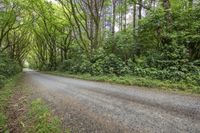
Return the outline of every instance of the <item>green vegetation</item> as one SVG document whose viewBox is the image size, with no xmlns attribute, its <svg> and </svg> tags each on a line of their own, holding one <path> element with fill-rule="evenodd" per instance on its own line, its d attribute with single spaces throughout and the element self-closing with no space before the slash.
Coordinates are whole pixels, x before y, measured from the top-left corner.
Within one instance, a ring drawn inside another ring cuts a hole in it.
<svg viewBox="0 0 200 133">
<path fill-rule="evenodd" d="M 131 85 L 135 86 L 134 85 L 143 87 L 154 88 L 160 89 L 168 91 L 176 91 L 180 93 L 199 94 L 200 92 L 199 86 L 194 86 L 192 83 L 178 82 L 175 83 L 169 80 L 163 81 L 151 78 L 152 77 L 141 77 L 129 75 L 121 76 L 120 77 L 115 75 L 105 75 L 99 76 L 101 75 L 95 76 L 94 76 L 90 74 L 71 74 L 68 72 L 50 71 L 52 72 L 46 72 L 44 73 L 51 74 L 66 77 L 81 79 L 88 80 L 96 81 L 113 83 L 118 84 Z"/>
<path fill-rule="evenodd" d="M 14 90 L 13 90 L 15 86 L 18 79 L 19 79 L 20 75 L 18 75 L 14 77 L 9 79 L 9 80 L 6 81 L 6 85 L 2 88 L 0 90 L 0 132 L 6 131 L 7 129 L 7 118 L 5 113 L 6 113 L 5 107 L 8 105 L 8 102 L 13 93 Z"/>
<path fill-rule="evenodd" d="M 1 113 L 0 114 L 0 131 L 4 131 L 6 128 L 6 120 L 7 120 L 5 115 Z"/>
<path fill-rule="evenodd" d="M 4 84 L 6 80 L 10 78 L 14 75 L 15 75 L 20 72 L 21 72 L 21 68 L 17 62 L 14 62 L 16 61 L 12 59 L 6 56 L 7 55 L 0 54 L 0 88 L 3 87 Z"/>
<path fill-rule="evenodd" d="M 30 67 L 36 69 L 44 71 L 55 71 L 68 72 L 72 74 L 89 74 L 95 77 L 100 77 L 110 75 L 121 78 L 126 76 L 138 78 L 172 84 L 180 84 L 186 87 L 177 87 L 189 91 L 199 92 L 200 88 L 200 2 L 196 0 L 102 0 L 85 1 L 79 0 L 39 0 L 35 1 L 17 0 L 4 0 L 0 2 L 0 50 L 2 54 L 0 57 L 0 84 L 3 84 L 3 80 L 9 76 L 14 74 L 19 67 L 16 68 L 16 64 L 22 67 L 25 61 L 29 62 Z"/>
<path fill-rule="evenodd" d="M 17 128 L 22 128 L 21 130 L 32 133 L 44 133 L 48 132 L 57 133 L 61 133 L 62 131 L 61 122 L 57 117 L 53 115 L 49 109 L 49 108 L 41 99 L 37 99 L 30 102 L 26 102 L 24 106 L 24 107 L 28 110 L 18 116 L 19 119 L 15 120 L 15 122 L 13 123 L 20 122 L 20 124 L 16 124 L 16 125 L 20 125 L 20 127 L 14 127 Z M 0 132 L 9 132 L 8 122 L 8 117 L 11 117 L 11 120 L 13 116 L 8 116 L 7 108 L 10 104 L 8 102 L 12 100 L 12 96 L 15 95 L 15 91 L 22 91 L 20 90 L 16 90 L 17 87 L 18 88 L 22 89 L 22 87 L 19 83 L 18 85 L 17 82 L 21 78 L 21 74 L 19 74 L 8 80 L 6 80 L 5 85 L 4 87 L 0 89 Z M 20 100 L 16 99 L 16 103 L 12 103 L 15 104 L 22 104 Z M 24 97 L 22 93 L 19 97 Z M 11 111 L 16 111 L 17 113 L 17 110 L 13 110 Z M 24 116 L 19 116 L 22 115 Z"/>
<path fill-rule="evenodd" d="M 30 127 L 27 127 L 26 131 L 31 133 L 35 132 L 33 133 L 60 133 L 62 132 L 61 127 L 61 122 L 57 117 L 53 116 L 48 107 L 41 99 L 37 99 L 33 101 L 32 100 L 30 107 L 30 111 L 28 113 L 28 118 L 30 121 Z"/>
<path fill-rule="evenodd" d="M 85 79 L 132 85 L 180 90 L 192 93 L 200 93 L 200 4 L 199 0 L 84 0 L 1 0 L 0 3 L 0 108 L 0 132 L 6 129 L 5 107 L 9 98 L 12 94 L 16 79 L 7 81 L 22 71 L 23 66 L 28 62 L 31 68 L 43 71 L 49 71 L 61 75 Z M 30 132 L 60 132 L 59 127 L 59 121 L 53 117 L 46 106 L 40 100 L 36 100 L 30 105 L 31 110 L 29 115 L 33 128 L 29 128 Z"/>
<path fill-rule="evenodd" d="M 199 2 L 186 0 L 182 1 L 157 0 L 151 1 L 140 0 L 126 1 L 111 0 L 101 1 L 96 1 L 96 5 L 89 1 L 85 2 L 68 0 L 60 0 L 55 4 L 49 4 L 41 0 L 34 3 L 32 8 L 36 11 L 35 17 L 42 15 L 43 17 L 38 18 L 35 22 L 35 46 L 35 50 L 29 58 L 30 66 L 36 69 L 47 71 L 56 71 L 67 72 L 74 75 L 89 74 L 95 78 L 109 77 L 109 75 L 113 75 L 114 79 L 120 82 L 122 78 L 135 85 L 154 87 L 161 87 L 161 86 L 180 89 L 191 92 L 199 92 L 200 88 L 200 59 L 199 46 L 200 38 L 199 34 L 200 22 L 200 9 Z M 131 14 L 133 18 L 133 22 L 127 22 L 127 14 Z M 140 6 L 132 12 L 128 11 L 136 6 Z M 142 10 L 145 11 L 146 15 L 142 14 Z M 138 18 L 135 14 L 139 13 Z M 39 4 L 43 9 L 39 8 Z M 104 19 L 100 18 L 104 15 Z M 105 25 L 110 23 L 110 26 Z M 119 30 L 115 31 L 117 27 Z M 139 81 L 136 79 L 142 79 Z M 97 12 L 100 14 L 95 14 Z"/>
<path fill-rule="evenodd" d="M 30 38 L 29 33 L 27 33 L 28 30 L 25 23 L 27 20 L 26 18 L 21 16 L 23 12 L 19 6 L 23 6 L 16 0 L 17 1 L 9 0 L 1 0 L 0 3 L 0 88 L 4 86 L 5 81 L 18 73 L 22 71 L 23 63 L 27 53 L 28 49 L 29 40 Z"/>
</svg>

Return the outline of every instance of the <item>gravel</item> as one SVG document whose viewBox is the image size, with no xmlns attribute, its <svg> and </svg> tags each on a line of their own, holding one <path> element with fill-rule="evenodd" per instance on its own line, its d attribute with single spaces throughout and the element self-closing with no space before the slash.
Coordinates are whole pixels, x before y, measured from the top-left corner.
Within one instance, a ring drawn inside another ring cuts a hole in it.
<svg viewBox="0 0 200 133">
<path fill-rule="evenodd" d="M 33 71 L 29 71 L 25 70 L 26 83 L 32 86 L 33 94 L 43 98 L 49 103 L 54 110 L 62 119 L 64 129 L 70 129 L 74 133 L 119 133 L 126 132 L 124 133 L 135 132 L 162 133 L 200 133 L 200 96 L 192 96 L 163 92 L 139 87 L 116 85 L 105 83 L 95 82 L 49 75 Z"/>
</svg>

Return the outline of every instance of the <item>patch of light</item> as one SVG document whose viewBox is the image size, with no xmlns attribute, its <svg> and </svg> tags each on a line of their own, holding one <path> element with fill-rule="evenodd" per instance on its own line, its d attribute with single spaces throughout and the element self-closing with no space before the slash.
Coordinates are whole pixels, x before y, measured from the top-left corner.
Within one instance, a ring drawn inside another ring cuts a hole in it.
<svg viewBox="0 0 200 133">
<path fill-rule="evenodd" d="M 25 61 L 24 63 L 24 67 L 27 68 L 29 68 L 29 64 L 28 61 Z"/>
<path fill-rule="evenodd" d="M 57 4 L 59 2 L 56 0 L 47 0 L 47 1 L 52 3 Z"/>
<path fill-rule="evenodd" d="M 119 27 L 120 26 L 115 26 L 115 32 L 118 32 L 120 30 Z"/>
</svg>

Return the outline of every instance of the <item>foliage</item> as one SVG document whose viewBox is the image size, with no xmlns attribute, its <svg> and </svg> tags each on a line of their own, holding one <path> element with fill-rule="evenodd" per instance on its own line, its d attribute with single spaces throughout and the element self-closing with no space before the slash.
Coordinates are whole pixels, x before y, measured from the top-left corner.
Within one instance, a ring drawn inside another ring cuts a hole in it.
<svg viewBox="0 0 200 133">
<path fill-rule="evenodd" d="M 163 80 L 163 81 L 155 79 L 156 78 L 142 77 L 131 75 L 120 76 L 110 75 L 100 75 L 96 76 L 88 74 L 71 74 L 67 72 L 63 72 L 55 71 L 54 72 L 50 71 L 52 72 L 47 72 L 47 73 L 61 76 L 75 78 L 87 80 L 101 81 L 104 82 L 114 83 L 128 85 L 132 85 L 143 86 L 151 88 L 157 88 L 165 90 L 170 90 L 183 91 L 189 93 L 200 93 L 200 90 L 199 85 L 195 85 L 191 82 L 186 82 L 182 81 L 178 82 L 179 81 L 174 82 L 170 80 Z"/>
<path fill-rule="evenodd" d="M 22 70 L 20 65 L 15 60 L 11 59 L 7 56 L 4 54 L 0 54 L 0 87 L 2 87 L 5 80 L 13 76 L 14 75 L 15 75 L 20 72 L 22 71 L 20 70 Z"/>
<path fill-rule="evenodd" d="M 6 121 L 7 120 L 5 115 L 1 113 L 0 114 L 0 131 L 5 129 Z"/>
<path fill-rule="evenodd" d="M 197 5 L 192 8 L 192 9 L 190 8 L 187 10 L 180 13 L 176 11 L 174 14 L 175 14 L 176 20 L 174 23 L 174 28 L 176 32 L 177 39 L 178 37 L 178 42 L 184 44 L 189 49 L 190 59 L 195 60 L 200 58 L 200 54 L 199 52 L 200 48 L 199 43 L 200 45 L 200 35 L 199 37 L 200 30 L 199 32 L 200 24 L 200 9 L 199 5 Z"/>
<path fill-rule="evenodd" d="M 56 117 L 52 116 L 52 115 L 49 110 L 47 106 L 45 105 L 41 99 L 37 99 L 33 101 L 32 101 L 30 109 L 31 109 L 29 113 L 30 113 L 29 116 L 31 120 L 33 123 L 34 127 L 28 129 L 28 132 L 34 132 L 41 133 L 48 132 L 61 133 L 60 122 L 60 120 Z"/>
<path fill-rule="evenodd" d="M 111 35 L 109 35 L 109 37 L 105 40 L 105 44 L 104 48 L 107 54 L 108 53 L 112 53 L 119 57 L 120 58 L 125 61 L 127 61 L 129 57 L 132 57 L 136 55 L 136 54 L 138 54 L 133 52 L 137 50 L 140 48 L 137 48 L 136 44 L 132 43 L 134 42 L 133 34 L 131 30 L 127 30 L 129 31 L 122 31 L 115 34 L 115 36 Z"/>
<path fill-rule="evenodd" d="M 50 112 L 47 105 L 43 103 L 44 102 L 40 99 L 38 99 L 33 101 L 32 100 L 30 107 L 28 106 L 27 108 L 28 110 L 29 111 L 24 114 L 25 118 L 26 125 L 23 127 L 26 132 L 31 132 L 29 133 L 35 132 L 39 133 L 48 132 L 54 132 L 58 133 L 61 132 L 60 121 L 58 118 L 53 116 Z M 3 132 L 9 132 L 9 130 L 7 126 L 8 124 L 8 119 L 6 115 L 7 106 L 11 96 L 12 96 L 14 91 L 14 87 L 16 86 L 17 82 L 21 77 L 21 75 L 20 74 L 13 77 L 6 81 L 6 83 L 4 87 L 0 89 L 0 131 Z M 26 126 L 30 124 L 33 124 L 30 126 Z M 28 113 L 29 113 L 29 115 L 25 114 Z"/>
<path fill-rule="evenodd" d="M 105 58 L 103 61 L 103 67 L 102 65 L 103 69 L 103 72 L 106 74 L 113 74 L 120 75 L 124 74 L 125 71 L 122 69 L 125 69 L 125 64 L 121 59 L 117 57 L 113 54 L 111 54 L 106 57 Z"/>
<path fill-rule="evenodd" d="M 147 77 L 153 79 L 162 81 L 169 80 L 173 82 L 190 82 L 195 86 L 199 84 L 200 51 L 200 6 L 198 1 L 193 2 L 188 0 L 153 0 L 149 1 L 145 0 L 124 1 L 118 0 L 114 0 L 98 1 L 100 0 L 87 1 L 59 0 L 55 2 L 47 0 L 28 1 L 22 0 L 3 0 L 2 5 L 3 9 L 0 15 L 0 50 L 3 54 L 0 59 L 0 83 L 8 77 L 18 72 L 19 68 L 17 63 L 22 66 L 25 59 L 29 62 L 31 67 L 35 69 L 53 71 L 58 70 L 63 71 L 67 71 L 73 74 L 89 74 L 94 76 L 99 75 L 112 75 L 119 76 L 131 75 L 141 77 Z"/>
<path fill-rule="evenodd" d="M 10 97 L 11 96 L 13 91 L 13 87 L 15 86 L 18 79 L 19 79 L 20 75 L 16 75 L 18 76 L 15 76 L 11 79 L 7 80 L 6 85 L 2 88 L 0 90 L 0 131 L 5 132 L 3 131 L 7 131 L 7 120 L 6 113 L 5 109 Z"/>
</svg>

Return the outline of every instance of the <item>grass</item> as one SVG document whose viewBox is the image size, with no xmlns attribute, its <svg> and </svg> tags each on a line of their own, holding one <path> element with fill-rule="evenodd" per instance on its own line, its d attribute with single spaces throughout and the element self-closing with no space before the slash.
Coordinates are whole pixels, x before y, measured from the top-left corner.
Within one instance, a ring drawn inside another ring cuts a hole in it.
<svg viewBox="0 0 200 133">
<path fill-rule="evenodd" d="M 31 120 L 29 124 L 32 125 L 25 131 L 32 133 L 32 132 L 37 133 L 60 133 L 62 132 L 61 127 L 61 121 L 51 113 L 48 107 L 42 100 L 43 99 L 35 99 L 37 100 L 33 100 L 30 105 L 30 110 L 28 112 L 28 119 L 30 119 Z"/>
<path fill-rule="evenodd" d="M 62 133 L 61 122 L 58 117 L 54 116 L 51 112 L 47 105 L 40 99 L 31 100 L 28 102 L 24 102 L 23 108 L 27 110 L 23 112 L 25 113 L 18 114 L 17 118 L 12 118 L 8 112 L 6 108 L 11 106 L 10 100 L 15 101 L 11 104 L 17 104 L 17 105 L 22 104 L 22 100 L 19 99 L 11 99 L 14 98 L 16 94 L 16 88 L 21 89 L 23 88 L 23 90 L 18 90 L 17 92 L 21 91 L 24 93 L 20 93 L 21 95 L 17 94 L 19 98 L 24 96 L 28 94 L 28 85 L 24 86 L 24 84 L 18 83 L 19 79 L 22 78 L 21 74 L 18 75 L 13 77 L 5 82 L 5 86 L 2 88 L 0 88 L 0 132 L 9 132 L 9 128 L 8 124 L 9 122 L 13 122 L 15 126 L 19 126 L 18 129 L 20 129 L 25 132 L 30 133 Z M 18 107 L 14 108 L 10 108 L 9 111 L 13 112 L 18 112 L 21 107 L 16 106 Z"/>
<path fill-rule="evenodd" d="M 113 75 L 95 76 L 93 76 L 89 74 L 80 74 L 74 75 L 76 74 L 71 74 L 68 72 L 64 72 L 54 71 L 52 72 L 44 72 L 46 73 L 61 76 L 75 78 L 87 80 L 97 81 L 113 83 L 127 85 L 144 87 L 153 88 L 155 88 L 159 90 L 161 89 L 163 90 L 170 91 L 187 94 L 200 94 L 200 87 L 198 86 L 194 86 L 194 85 L 183 82 L 179 82 L 175 83 L 171 81 L 164 81 L 148 78 L 139 77 L 127 75 L 118 77 Z"/>
<path fill-rule="evenodd" d="M 21 75 L 20 74 L 16 76 L 15 76 L 12 78 L 6 81 L 6 83 L 4 87 L 2 88 L 0 88 L 0 132 L 6 131 L 7 129 L 7 118 L 5 113 L 6 113 L 5 107 L 7 106 L 9 100 L 13 93 L 13 89 L 17 82 L 17 81 Z"/>
</svg>

